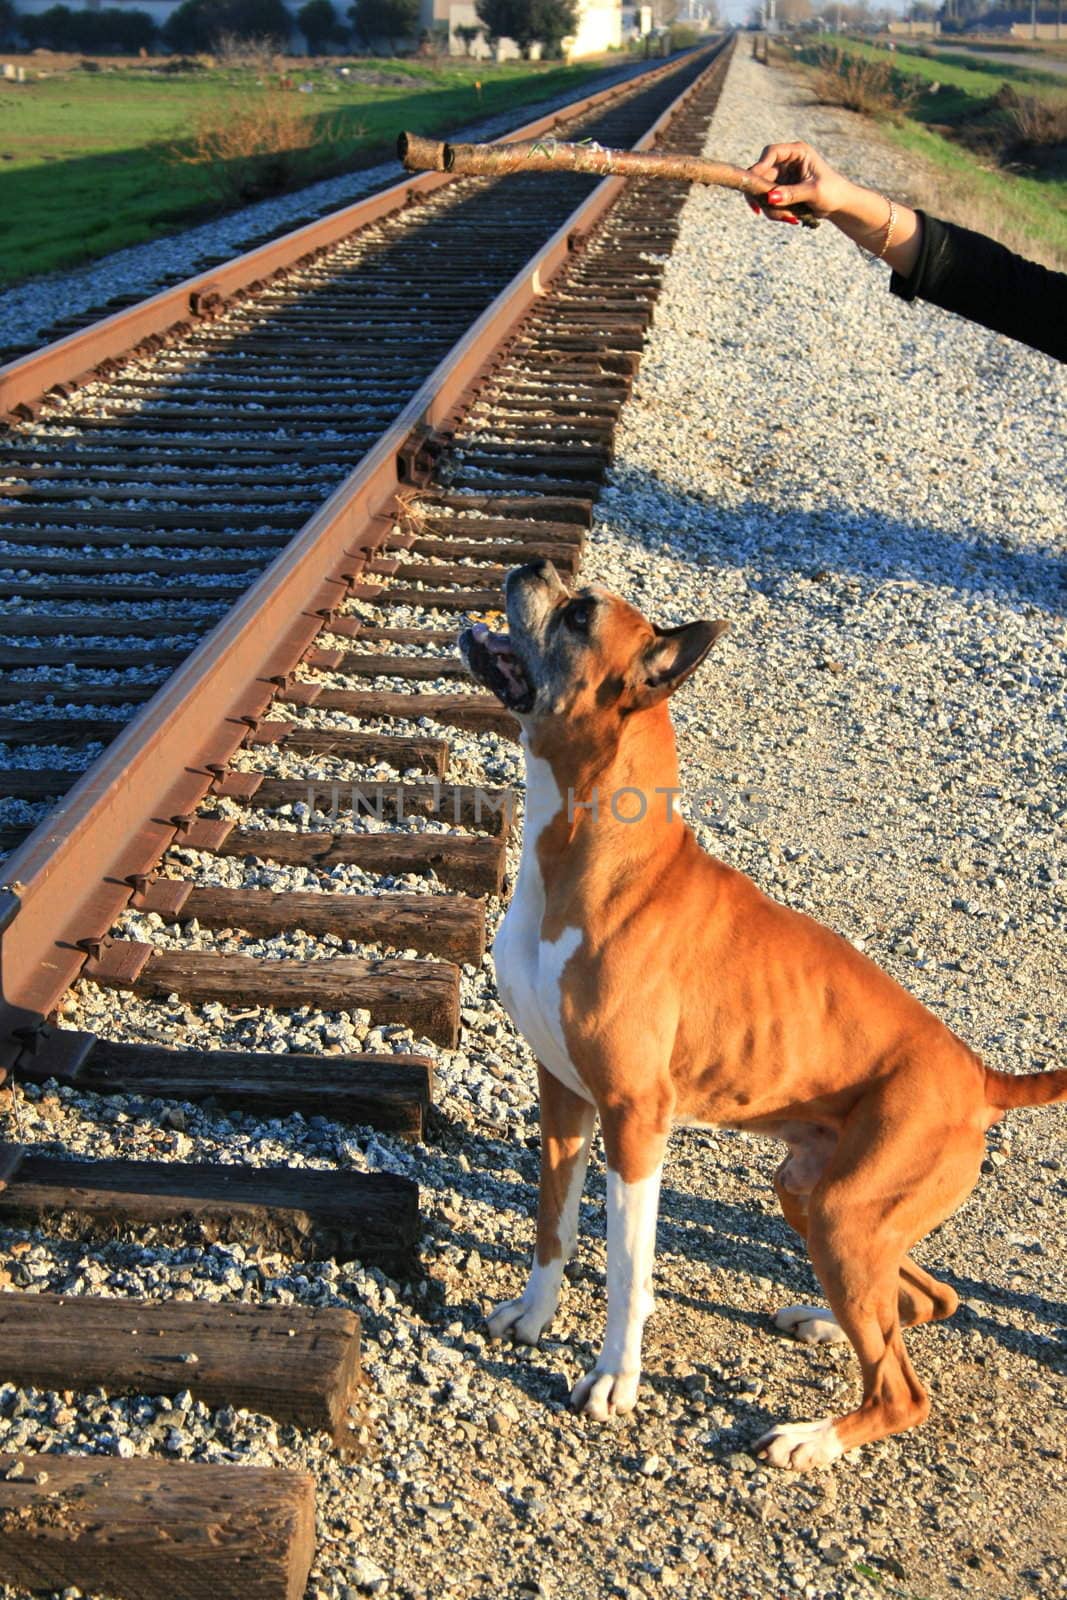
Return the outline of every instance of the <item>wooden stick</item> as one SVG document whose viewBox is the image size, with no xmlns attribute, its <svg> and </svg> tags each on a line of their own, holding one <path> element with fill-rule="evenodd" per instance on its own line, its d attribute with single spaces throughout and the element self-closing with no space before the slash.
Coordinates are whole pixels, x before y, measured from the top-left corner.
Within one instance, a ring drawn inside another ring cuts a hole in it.
<svg viewBox="0 0 1067 1600">
<path fill-rule="evenodd" d="M 676 153 L 618 151 L 606 148 L 593 141 L 569 144 L 548 136 L 538 140 L 479 144 L 456 144 L 438 141 L 405 132 L 398 139 L 398 157 L 407 171 L 431 170 L 452 172 L 458 175 L 503 176 L 522 171 L 582 172 L 590 175 L 687 181 L 726 188 L 759 198 L 770 192 L 774 184 L 732 164 Z M 817 218 L 802 215 L 799 206 L 793 210 L 808 227 L 818 226 Z"/>
</svg>

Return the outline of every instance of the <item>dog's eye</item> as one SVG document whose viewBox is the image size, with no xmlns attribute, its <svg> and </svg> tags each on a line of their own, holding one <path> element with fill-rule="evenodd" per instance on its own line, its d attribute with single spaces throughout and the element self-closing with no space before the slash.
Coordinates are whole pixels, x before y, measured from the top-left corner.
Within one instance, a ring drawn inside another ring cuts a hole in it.
<svg viewBox="0 0 1067 1600">
<path fill-rule="evenodd" d="M 584 600 L 577 600 L 570 603 L 566 608 L 564 614 L 564 619 L 568 627 L 579 633 L 587 633 L 593 609 L 591 602 Z"/>
</svg>

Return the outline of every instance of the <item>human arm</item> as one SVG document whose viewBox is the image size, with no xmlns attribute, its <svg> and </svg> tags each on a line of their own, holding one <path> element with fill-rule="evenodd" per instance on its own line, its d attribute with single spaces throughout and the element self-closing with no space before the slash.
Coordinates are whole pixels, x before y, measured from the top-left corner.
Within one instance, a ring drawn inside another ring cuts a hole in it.
<svg viewBox="0 0 1067 1600">
<path fill-rule="evenodd" d="M 796 222 L 795 207 L 805 206 L 809 213 L 832 223 L 857 244 L 892 267 L 891 291 L 906 301 L 919 297 L 1060 359 L 1067 360 L 1067 274 L 1049 270 L 981 234 L 924 214 L 839 175 L 810 145 L 797 141 L 768 146 L 749 172 L 774 186 L 758 203 L 749 197 L 750 207 L 775 221 Z"/>
</svg>

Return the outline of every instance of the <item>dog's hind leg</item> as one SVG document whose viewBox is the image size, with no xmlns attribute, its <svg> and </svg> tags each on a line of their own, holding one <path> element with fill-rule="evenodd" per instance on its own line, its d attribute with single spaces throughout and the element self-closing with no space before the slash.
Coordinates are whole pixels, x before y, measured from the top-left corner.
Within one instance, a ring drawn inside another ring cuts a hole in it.
<svg viewBox="0 0 1067 1600">
<path fill-rule="evenodd" d="M 906 1255 L 900 1265 L 899 1306 L 901 1323 L 905 1327 L 917 1326 L 928 1322 L 944 1320 L 952 1316 L 959 1306 L 959 1297 L 955 1290 L 933 1277 Z"/>
<path fill-rule="evenodd" d="M 906 1255 L 901 1262 L 898 1292 L 898 1306 L 901 1325 L 905 1328 L 945 1319 L 953 1315 L 959 1304 L 959 1297 L 953 1289 L 937 1280 Z M 774 1326 L 801 1342 L 810 1344 L 847 1343 L 847 1337 L 829 1308 L 810 1304 L 796 1304 L 783 1307 L 774 1316 Z M 787 1223 L 806 1240 L 808 1232 L 808 1194 L 791 1191 L 784 1178 L 789 1164 L 787 1159 L 775 1176 L 774 1185 Z"/>
<path fill-rule="evenodd" d="M 844 1452 L 922 1422 L 930 1403 L 904 1348 L 901 1321 L 901 1265 L 917 1276 L 922 1272 L 904 1257 L 906 1249 L 952 1212 L 972 1187 L 981 1160 L 982 1136 L 976 1125 L 938 1129 L 933 1117 L 924 1123 L 930 1136 L 924 1141 L 885 1136 L 887 1127 L 906 1128 L 909 1119 L 900 1102 L 916 1111 L 914 1090 L 903 1081 L 874 1096 L 851 1121 L 830 1164 L 808 1201 L 807 1238 L 813 1266 L 826 1292 L 833 1315 L 857 1352 L 864 1383 L 860 1407 L 843 1417 L 814 1423 L 779 1424 L 755 1444 L 756 1453 L 776 1466 L 799 1470 L 828 1465 Z M 940 1147 L 946 1154 L 940 1163 L 930 1163 L 929 1151 Z"/>
<path fill-rule="evenodd" d="M 848 1343 L 847 1337 L 828 1308 L 812 1304 L 802 1303 L 783 1307 L 774 1315 L 774 1325 L 782 1331 L 789 1333 L 800 1342 L 811 1344 Z M 808 1188 L 797 1189 L 789 1185 L 792 1174 L 791 1157 L 787 1157 L 775 1174 L 774 1186 L 786 1219 L 790 1226 L 806 1240 L 808 1231 Z"/>
<path fill-rule="evenodd" d="M 521 1297 L 498 1306 L 488 1318 L 490 1336 L 498 1340 L 510 1332 L 519 1343 L 536 1344 L 557 1310 L 564 1268 L 577 1244 L 580 1199 L 584 1183 L 596 1108 L 539 1066 L 541 1154 L 536 1250 L 526 1287 Z"/>
</svg>

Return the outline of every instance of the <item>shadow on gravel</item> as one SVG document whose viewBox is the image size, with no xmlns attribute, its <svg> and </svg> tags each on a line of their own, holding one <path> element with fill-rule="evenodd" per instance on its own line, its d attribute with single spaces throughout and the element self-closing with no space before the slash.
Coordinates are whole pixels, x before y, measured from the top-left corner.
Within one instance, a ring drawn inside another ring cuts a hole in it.
<svg viewBox="0 0 1067 1600">
<path fill-rule="evenodd" d="M 708 495 L 671 487 L 650 474 L 627 468 L 617 469 L 616 478 L 631 508 L 635 495 L 647 504 L 647 514 L 637 521 L 632 512 L 616 527 L 637 543 L 697 564 L 758 569 L 751 585 L 769 598 L 786 598 L 792 579 L 823 581 L 832 576 L 854 576 L 870 584 L 906 581 L 1060 613 L 1067 584 L 1067 563 L 1054 548 L 1006 548 L 994 531 L 971 524 L 962 533 L 886 516 L 874 509 L 868 516 L 830 497 L 817 511 L 778 510 L 754 498 L 732 508 L 719 505 Z M 598 504 L 599 517 L 612 523 L 615 507 L 610 487 Z M 827 609 L 836 612 L 840 603 L 828 593 Z"/>
<path fill-rule="evenodd" d="M 761 1206 L 766 1193 L 755 1179 L 751 1207 L 666 1185 L 662 1190 L 657 1233 L 657 1256 L 666 1254 L 731 1273 L 772 1280 L 779 1294 L 784 1291 L 799 1303 L 824 1299 L 801 1243 L 783 1218 Z M 924 1258 L 926 1266 L 966 1301 L 944 1327 L 947 1332 L 978 1332 L 1010 1351 L 1049 1367 L 1058 1366 L 1064 1354 L 1041 1329 L 1061 1330 L 1067 1323 L 1067 1304 L 963 1276 L 939 1261 Z M 436 1133 L 442 1144 L 440 1177 L 446 1186 L 453 1182 L 453 1156 L 461 1149 L 473 1169 L 489 1178 L 480 1199 L 529 1220 L 536 1215 L 538 1158 L 462 1125 L 436 1109 Z M 770 1330 L 770 1300 L 767 1315 L 720 1297 L 720 1286 L 703 1281 L 684 1291 L 661 1284 L 657 1289 L 657 1302 L 716 1316 L 752 1331 Z M 504 1250 L 469 1229 L 437 1222 L 437 1237 L 454 1246 L 512 1266 L 518 1274 L 511 1292 L 518 1294 L 529 1248 L 526 1237 Z M 605 1174 L 595 1166 L 590 1171 L 581 1211 L 581 1238 L 604 1237 Z M 486 1369 L 533 1395 L 546 1396 L 545 1375 L 506 1360 L 484 1360 Z M 567 1277 L 603 1293 L 602 1275 L 578 1256 Z M 996 1318 L 996 1312 L 1015 1312 L 1029 1323 L 1033 1331 Z M 573 1342 L 565 1348 L 580 1358 L 585 1346 Z M 974 1310 L 973 1301 L 989 1307 L 988 1313 Z"/>
</svg>

